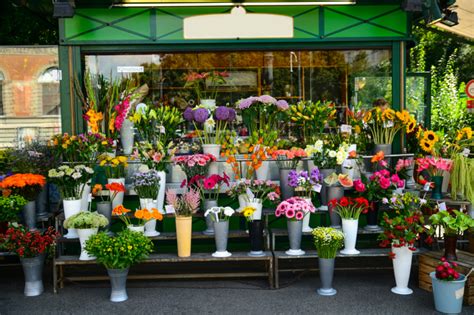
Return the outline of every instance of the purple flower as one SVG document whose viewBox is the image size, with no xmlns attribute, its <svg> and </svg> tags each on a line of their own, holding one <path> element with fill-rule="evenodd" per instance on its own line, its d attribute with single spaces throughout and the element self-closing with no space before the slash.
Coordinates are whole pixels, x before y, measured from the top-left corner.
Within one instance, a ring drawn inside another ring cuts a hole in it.
<svg viewBox="0 0 474 315">
<path fill-rule="evenodd" d="M 286 102 L 288 101 L 282 100 L 278 100 L 276 103 L 277 108 L 280 110 L 284 111 L 288 109 L 289 107 L 288 103 Z"/>
<path fill-rule="evenodd" d="M 236 118 L 236 111 L 232 108 L 228 108 L 229 115 L 227 121 L 230 122 L 235 120 Z"/>
<path fill-rule="evenodd" d="M 186 121 L 192 121 L 193 119 L 193 110 L 189 107 L 187 107 L 183 113 L 183 116 Z"/>
<path fill-rule="evenodd" d="M 194 120 L 199 123 L 203 123 L 208 119 L 209 115 L 209 111 L 203 108 L 199 108 L 195 110 L 194 109 L 193 114 Z"/>
<path fill-rule="evenodd" d="M 240 100 L 238 104 L 239 108 L 240 109 L 244 109 L 248 108 L 252 105 L 253 101 L 251 98 L 246 98 L 248 99 L 244 99 Z"/>
<path fill-rule="evenodd" d="M 277 101 L 276 99 L 269 95 L 263 95 L 258 98 L 258 99 L 261 103 L 270 104 L 276 105 Z"/>
<path fill-rule="evenodd" d="M 312 168 L 310 176 L 311 180 L 315 183 L 318 183 L 322 181 L 322 175 L 317 167 L 313 169 Z"/>
<path fill-rule="evenodd" d="M 215 113 L 215 119 L 219 121 L 223 121 L 228 120 L 229 116 L 229 108 L 228 108 L 225 106 L 220 106 L 216 108 Z"/>
<path fill-rule="evenodd" d="M 298 174 L 296 170 L 291 170 L 288 175 L 288 185 L 291 187 L 297 187 L 298 185 Z"/>
</svg>

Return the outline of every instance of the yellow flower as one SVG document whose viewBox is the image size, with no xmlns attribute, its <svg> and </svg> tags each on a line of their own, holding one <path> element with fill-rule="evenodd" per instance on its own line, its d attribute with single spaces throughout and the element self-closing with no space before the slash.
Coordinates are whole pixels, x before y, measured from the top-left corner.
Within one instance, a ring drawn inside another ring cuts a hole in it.
<svg viewBox="0 0 474 315">
<path fill-rule="evenodd" d="M 434 131 L 430 130 L 428 131 L 426 131 L 423 136 L 423 140 L 430 142 L 432 144 L 439 141 L 439 138 Z"/>
<path fill-rule="evenodd" d="M 366 123 L 370 121 L 372 117 L 372 111 L 368 111 L 368 113 L 367 111 L 363 118 L 363 121 Z"/>
<path fill-rule="evenodd" d="M 404 123 L 409 123 L 410 121 L 410 120 L 414 119 L 407 110 L 403 110 L 402 112 L 404 119 L 403 118 Z"/>
<path fill-rule="evenodd" d="M 357 125 L 354 127 L 354 131 L 356 134 L 360 134 L 361 133 L 361 129 L 359 125 Z"/>
<path fill-rule="evenodd" d="M 467 139 L 471 139 L 473 135 L 473 131 L 472 131 L 471 127 L 466 127 L 461 130 L 461 131 L 465 134 Z"/>
<path fill-rule="evenodd" d="M 457 133 L 456 140 L 459 141 L 463 138 L 464 133 L 461 131 L 457 131 Z"/>
<path fill-rule="evenodd" d="M 111 160 L 111 163 L 114 165 L 119 165 L 120 162 L 119 161 L 117 158 L 115 158 Z"/>
<path fill-rule="evenodd" d="M 119 161 L 119 162 L 123 163 L 127 162 L 127 157 L 123 156 L 119 156 L 117 157 Z"/>
<path fill-rule="evenodd" d="M 428 153 L 431 153 L 434 145 L 435 144 L 431 142 L 426 140 L 427 139 L 423 139 L 420 141 L 420 145 L 423 150 Z"/>
<path fill-rule="evenodd" d="M 103 160 L 101 160 L 99 164 L 100 166 L 104 166 L 107 162 L 105 159 Z"/>
<path fill-rule="evenodd" d="M 403 122 L 405 121 L 405 116 L 404 118 L 403 112 L 401 112 L 397 111 L 395 114 L 398 119 L 399 120 Z"/>
<path fill-rule="evenodd" d="M 417 132 L 416 137 L 418 139 L 420 139 L 422 135 L 422 128 L 419 128 Z"/>
<path fill-rule="evenodd" d="M 408 133 L 412 133 L 414 130 L 416 126 L 416 120 L 414 119 L 410 119 L 410 120 L 406 126 L 406 132 Z"/>
</svg>

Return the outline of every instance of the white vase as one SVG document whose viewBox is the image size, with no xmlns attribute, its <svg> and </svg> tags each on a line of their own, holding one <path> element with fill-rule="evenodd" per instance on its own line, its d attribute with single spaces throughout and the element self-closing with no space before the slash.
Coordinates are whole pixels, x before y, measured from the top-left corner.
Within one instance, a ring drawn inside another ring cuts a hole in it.
<svg viewBox="0 0 474 315">
<path fill-rule="evenodd" d="M 166 185 L 166 172 L 162 171 L 158 171 L 158 175 L 160 178 L 160 185 L 157 196 L 156 203 L 156 208 L 163 214 L 165 213 L 164 206 L 165 197 Z"/>
<path fill-rule="evenodd" d="M 132 231 L 143 233 L 144 233 L 145 227 L 144 225 L 136 226 L 132 225 L 128 225 L 127 228 Z"/>
<path fill-rule="evenodd" d="M 398 247 L 392 247 L 392 251 L 395 255 L 393 260 L 393 264 L 396 286 L 391 289 L 393 293 L 401 295 L 408 295 L 414 292 L 408 286 L 410 276 L 412 261 L 413 252 L 406 246 Z"/>
<path fill-rule="evenodd" d="M 151 210 L 151 208 L 154 208 L 156 208 L 156 206 L 153 206 L 153 199 L 151 198 L 139 198 L 140 206 L 141 209 L 146 209 L 144 208 Z M 150 209 L 149 206 L 151 203 L 151 207 Z"/>
<path fill-rule="evenodd" d="M 124 155 L 129 155 L 131 154 L 133 150 L 134 140 L 134 123 L 128 119 L 125 119 L 120 130 L 120 138 Z"/>
<path fill-rule="evenodd" d="M 262 218 L 262 214 L 263 204 L 261 199 L 260 199 L 254 198 L 256 199 L 250 200 L 247 204 L 247 206 L 252 207 L 256 209 L 252 216 L 252 220 L 261 220 Z"/>
<path fill-rule="evenodd" d="M 75 199 L 71 200 L 63 200 L 63 204 L 65 220 L 72 216 L 80 212 L 81 210 L 81 199 Z M 77 235 L 76 229 L 68 229 L 68 232 L 64 237 L 69 239 L 73 239 L 78 238 L 78 233 Z"/>
<path fill-rule="evenodd" d="M 312 232 L 313 229 L 309 226 L 310 222 L 311 212 L 309 212 L 304 216 L 303 221 L 302 233 L 303 232 Z M 303 198 L 310 204 L 312 204 L 312 202 L 311 198 Z"/>
<path fill-rule="evenodd" d="M 112 203 L 112 209 L 113 209 L 119 205 L 123 204 L 124 196 L 124 192 L 118 192 L 114 199 Z M 107 178 L 108 184 L 115 183 L 120 183 L 124 185 L 125 183 L 125 178 L 109 178 L 108 180 Z"/>
<path fill-rule="evenodd" d="M 89 254 L 85 249 L 85 245 L 87 240 L 93 235 L 97 234 L 98 230 L 98 228 L 91 228 L 89 229 L 76 229 L 77 233 L 79 237 L 81 249 L 81 253 L 79 259 L 79 260 L 83 260 L 87 261 L 88 260 L 92 260 L 96 259 L 96 257 L 89 255 Z"/>
<path fill-rule="evenodd" d="M 219 159 L 221 146 L 218 144 L 204 144 L 202 145 L 203 153 L 206 154 L 211 154 L 217 159 Z M 217 162 L 211 162 L 209 166 L 208 175 L 217 174 L 219 173 L 219 166 Z"/>
<path fill-rule="evenodd" d="M 240 208 L 236 210 L 239 212 L 240 212 L 247 206 L 249 198 L 248 198 L 247 194 L 240 194 L 238 197 L 239 207 Z"/>
<path fill-rule="evenodd" d="M 83 184 L 82 194 L 81 203 L 81 210 L 86 211 L 90 210 L 89 209 L 89 196 L 91 192 L 91 181 L 90 179 L 87 183 Z"/>
<path fill-rule="evenodd" d="M 156 219 L 152 219 L 148 221 L 147 221 L 144 226 L 144 235 L 148 237 L 152 237 L 160 235 L 161 234 L 157 231 L 156 230 Z"/>
<path fill-rule="evenodd" d="M 342 174 L 347 174 L 352 180 L 359 179 L 360 179 L 361 176 L 359 167 L 357 163 L 357 160 L 353 159 L 348 159 L 344 161 L 342 167 L 341 166 Z"/>
<path fill-rule="evenodd" d="M 262 165 L 256 170 L 256 178 L 259 180 L 268 180 L 271 178 L 270 167 L 270 161 L 264 161 L 260 164 Z"/>
<path fill-rule="evenodd" d="M 360 251 L 356 250 L 355 247 L 357 238 L 358 228 L 358 220 L 352 219 L 346 219 L 342 218 L 342 228 L 344 235 L 344 245 L 345 245 L 344 249 L 340 251 L 341 254 L 348 255 L 355 255 L 360 254 Z"/>
</svg>

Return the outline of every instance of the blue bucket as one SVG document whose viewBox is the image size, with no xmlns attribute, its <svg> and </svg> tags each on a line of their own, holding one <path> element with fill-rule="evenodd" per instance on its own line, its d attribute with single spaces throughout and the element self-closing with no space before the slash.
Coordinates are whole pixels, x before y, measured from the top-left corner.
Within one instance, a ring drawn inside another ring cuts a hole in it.
<svg viewBox="0 0 474 315">
<path fill-rule="evenodd" d="M 461 313 L 466 279 L 465 275 L 460 275 L 460 279 L 453 281 L 448 281 L 438 280 L 435 275 L 435 272 L 431 272 L 430 276 L 432 280 L 433 293 L 434 297 L 435 309 L 440 312 L 445 313 L 452 314 L 456 314 Z"/>
</svg>

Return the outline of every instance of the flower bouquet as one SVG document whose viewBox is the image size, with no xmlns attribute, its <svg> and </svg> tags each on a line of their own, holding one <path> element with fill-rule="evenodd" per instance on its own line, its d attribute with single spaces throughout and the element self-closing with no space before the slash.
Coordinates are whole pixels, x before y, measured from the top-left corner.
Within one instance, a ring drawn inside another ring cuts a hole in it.
<svg viewBox="0 0 474 315">
<path fill-rule="evenodd" d="M 266 181 L 257 179 L 257 180 L 250 181 L 247 191 L 248 199 L 247 205 L 256 208 L 253 217 L 254 220 L 261 220 L 262 214 L 263 204 L 269 201 L 272 203 L 277 203 L 280 199 L 280 187 L 271 181 Z"/>
<path fill-rule="evenodd" d="M 49 170 L 48 175 L 48 180 L 58 186 L 63 200 L 77 200 L 82 198 L 82 193 L 86 183 L 91 179 L 94 173 L 93 169 L 87 166 L 83 165 L 70 166 L 66 165 L 63 165 L 59 167 Z M 80 209 L 83 210 L 88 210 L 86 209 Z"/>
<path fill-rule="evenodd" d="M 229 229 L 229 222 L 230 218 L 235 212 L 232 208 L 228 207 L 213 207 L 205 211 L 204 217 L 208 218 L 209 217 L 213 223 L 214 231 L 215 234 L 216 250 L 212 255 L 214 257 L 228 257 L 232 255 L 227 250 L 227 245 Z"/>
<path fill-rule="evenodd" d="M 305 216 L 315 212 L 314 206 L 306 200 L 302 198 L 298 197 L 293 197 L 288 199 L 281 202 L 277 207 L 275 211 L 275 216 L 278 217 L 285 216 L 287 219 L 288 234 L 290 243 L 290 249 L 285 253 L 288 255 L 304 255 L 304 251 L 301 250 L 301 241 L 303 224 L 303 220 Z"/>
<path fill-rule="evenodd" d="M 357 238 L 358 228 L 358 223 L 359 217 L 361 213 L 367 213 L 369 206 L 368 200 L 362 197 L 353 198 L 349 197 L 343 197 L 339 200 L 335 199 L 330 200 L 330 210 L 335 212 L 341 217 L 342 221 L 342 228 L 344 235 L 344 241 L 345 247 L 341 252 L 342 254 L 351 255 L 358 254 L 361 253 L 357 250 L 355 248 Z"/>
<path fill-rule="evenodd" d="M 344 161 L 348 156 L 348 145 L 341 145 L 336 148 L 329 142 L 325 144 L 325 141 L 321 140 L 317 140 L 314 145 L 310 145 L 306 146 L 305 150 L 308 156 L 312 157 L 313 163 L 321 169 L 335 169 L 338 165 L 342 165 Z"/>
<path fill-rule="evenodd" d="M 216 157 L 211 154 L 195 154 L 191 155 L 173 156 L 172 161 L 175 165 L 179 165 L 183 171 L 186 175 L 187 179 L 190 179 L 197 175 L 203 176 L 207 175 L 209 168 L 210 164 L 216 161 Z"/>
<path fill-rule="evenodd" d="M 125 156 L 120 156 L 112 157 L 108 155 L 104 154 L 99 157 L 99 165 L 103 167 L 107 178 L 110 179 L 114 179 L 125 178 L 126 173 L 125 170 L 128 165 L 128 158 Z"/>
<path fill-rule="evenodd" d="M 229 189 L 227 192 L 227 195 L 234 199 L 238 199 L 239 203 L 239 207 L 238 211 L 241 213 L 246 206 L 249 200 L 249 198 L 247 194 L 247 189 L 251 184 L 251 180 L 246 179 L 242 179 L 235 182 L 233 184 Z"/>
<path fill-rule="evenodd" d="M 19 195 L 23 197 L 28 201 L 34 201 L 39 193 L 46 182 L 44 176 L 36 174 L 27 173 L 23 174 L 16 174 L 9 176 L 5 177 L 0 183 L 0 189 L 11 191 L 9 192 L 14 195 Z"/>
<path fill-rule="evenodd" d="M 316 247 L 318 256 L 321 282 L 321 288 L 318 290 L 318 294 L 325 296 L 330 296 L 334 295 L 338 292 L 332 288 L 332 282 L 334 270 L 334 264 L 338 249 L 342 247 L 344 239 L 344 234 L 340 231 L 336 229 L 328 227 L 317 227 L 312 232 L 315 247 Z"/>
<path fill-rule="evenodd" d="M 288 182 L 289 186 L 294 188 L 295 192 L 298 196 L 311 199 L 313 192 L 318 191 L 322 182 L 322 176 L 317 167 L 314 167 L 309 174 L 307 171 L 299 171 L 293 170 L 289 172 L 288 178 Z"/>
<path fill-rule="evenodd" d="M 153 220 L 157 220 L 161 221 L 163 219 L 163 215 L 155 208 L 149 209 L 143 208 L 145 209 L 138 209 L 133 212 L 133 216 L 126 214 L 132 211 L 128 209 L 123 206 L 124 205 L 119 205 L 113 209 L 112 214 L 119 217 L 129 230 L 131 230 L 144 233 L 145 229 L 145 225 L 148 221 Z"/>
<path fill-rule="evenodd" d="M 396 164 L 395 168 L 395 172 L 399 177 L 402 180 L 406 181 L 413 177 L 413 166 L 414 162 L 413 159 L 408 158 L 410 159 L 399 159 Z"/>
<path fill-rule="evenodd" d="M 366 114 L 363 121 L 367 124 L 375 144 L 391 144 L 393 141 L 396 134 L 405 127 L 408 133 L 416 124 L 416 120 L 405 110 L 401 111 L 395 111 L 391 109 L 383 110 L 378 107 L 366 112 Z"/>
<path fill-rule="evenodd" d="M 92 195 L 95 197 L 99 197 L 101 200 L 101 202 L 105 202 L 110 203 L 114 200 L 118 193 L 126 191 L 125 187 L 122 183 L 114 182 L 112 183 L 104 185 L 106 186 L 100 185 L 102 184 L 95 184 L 92 190 Z M 105 190 L 108 192 L 104 193 L 104 188 L 105 186 Z"/>
<path fill-rule="evenodd" d="M 276 162 L 280 169 L 296 169 L 297 165 L 302 159 L 307 157 L 306 151 L 300 148 L 292 148 L 289 150 L 276 150 L 272 152 L 272 157 Z"/>
<path fill-rule="evenodd" d="M 442 192 L 443 180 L 443 171 L 448 173 L 452 170 L 453 162 L 450 160 L 434 157 L 424 157 L 416 159 L 416 164 L 418 165 L 417 172 L 427 171 L 431 178 L 431 181 L 434 182 L 434 188 L 431 195 L 432 199 L 441 199 L 443 196 Z"/>
<path fill-rule="evenodd" d="M 156 200 L 158 192 L 160 188 L 160 176 L 156 170 L 148 170 L 150 171 L 144 172 L 135 173 L 132 177 L 133 186 L 135 191 L 138 195 L 140 199 L 147 199 Z M 142 205 L 141 208 L 146 207 L 146 205 Z"/>
</svg>

